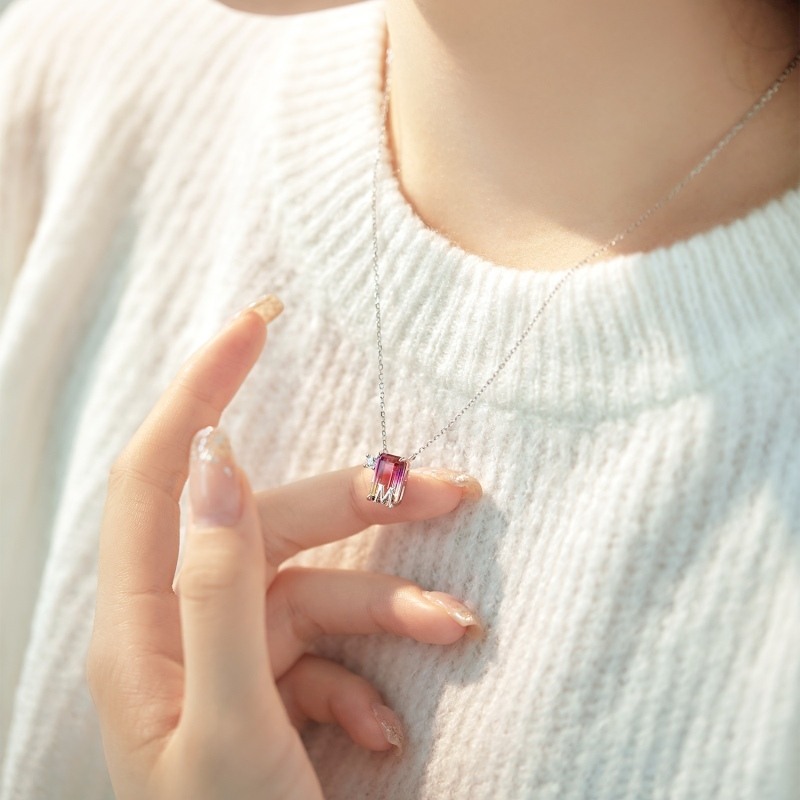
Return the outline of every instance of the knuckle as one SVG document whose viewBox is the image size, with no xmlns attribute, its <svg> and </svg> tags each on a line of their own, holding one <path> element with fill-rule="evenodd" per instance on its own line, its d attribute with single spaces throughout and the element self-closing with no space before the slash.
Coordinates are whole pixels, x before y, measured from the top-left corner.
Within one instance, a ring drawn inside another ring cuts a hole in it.
<svg viewBox="0 0 800 800">
<path fill-rule="evenodd" d="M 155 489 L 159 494 L 165 493 L 177 502 L 188 474 L 188 456 L 186 466 L 181 469 L 166 469 L 160 464 L 168 459 L 151 459 L 145 468 L 134 449 L 134 445 L 130 441 L 113 462 L 108 472 L 108 494 L 123 493 L 151 492 Z"/>
<path fill-rule="evenodd" d="M 278 566 L 299 552 L 303 548 L 288 537 L 274 530 L 265 531 L 264 540 L 264 548 L 266 561 L 274 566 Z"/>
<path fill-rule="evenodd" d="M 291 609 L 287 600 L 287 593 L 291 591 L 292 577 L 292 568 L 281 568 L 276 574 L 268 588 L 267 596 L 268 600 L 266 612 L 268 629 L 271 635 L 275 635 L 285 632 L 294 635 L 292 615 Z"/>
<path fill-rule="evenodd" d="M 249 567 L 249 549 L 241 536 L 231 531 L 209 531 L 201 533 L 188 534 L 185 555 L 179 578 L 179 591 L 181 596 L 188 600 L 203 600 L 212 595 L 230 590 L 237 585 L 247 572 Z"/>
<path fill-rule="evenodd" d="M 414 620 L 418 597 L 421 590 L 417 584 L 396 576 L 387 576 L 388 580 L 381 591 L 374 593 L 367 601 L 367 611 L 375 626 L 386 632 L 401 635 L 408 635 Z"/>
<path fill-rule="evenodd" d="M 295 504 L 279 502 L 277 494 L 270 492 L 264 492 L 264 508 L 270 509 L 268 514 L 262 514 L 261 523 L 266 561 L 276 567 L 302 550 L 303 546 L 286 535 L 281 531 L 301 529 L 303 524 L 302 516 Z"/>
<path fill-rule="evenodd" d="M 277 572 L 271 587 L 271 592 L 273 587 L 278 592 L 282 594 L 290 591 L 293 584 L 302 579 L 312 572 L 314 568 L 310 568 L 297 565 L 293 565 L 283 567 Z"/>
<path fill-rule="evenodd" d="M 398 626 L 393 617 L 393 610 L 391 605 L 383 598 L 375 598 L 369 600 L 366 605 L 366 611 L 371 622 L 375 629 L 381 630 L 388 633 L 396 633 Z"/>
<path fill-rule="evenodd" d="M 110 492 L 122 491 L 130 485 L 146 484 L 150 483 L 146 476 L 133 466 L 130 460 L 119 457 L 112 465 L 109 471 L 108 478 L 108 487 Z"/>
<path fill-rule="evenodd" d="M 109 472 L 109 482 L 112 484 L 119 482 L 130 474 L 131 468 L 131 460 L 129 452 L 129 444 L 121 451 L 120 451 L 112 463 Z"/>
<path fill-rule="evenodd" d="M 200 387 L 197 384 L 191 373 L 192 365 L 185 365 L 183 369 L 177 374 L 174 384 L 174 389 L 181 395 L 199 408 L 209 416 L 218 415 L 220 412 L 219 404 L 217 399 L 212 391 L 205 391 Z"/>
<path fill-rule="evenodd" d="M 301 592 L 297 591 L 298 583 L 313 576 L 314 570 L 299 566 L 291 566 L 279 570 L 270 588 L 270 602 L 276 616 L 271 616 L 272 622 L 289 627 L 293 636 L 301 642 L 308 643 L 324 633 L 324 627 L 312 617 L 309 611 L 301 601 Z"/>
<path fill-rule="evenodd" d="M 309 643 L 325 633 L 324 627 L 306 612 L 303 608 L 292 602 L 290 598 L 288 600 L 288 617 L 292 631 L 296 639 L 304 643 Z"/>
</svg>

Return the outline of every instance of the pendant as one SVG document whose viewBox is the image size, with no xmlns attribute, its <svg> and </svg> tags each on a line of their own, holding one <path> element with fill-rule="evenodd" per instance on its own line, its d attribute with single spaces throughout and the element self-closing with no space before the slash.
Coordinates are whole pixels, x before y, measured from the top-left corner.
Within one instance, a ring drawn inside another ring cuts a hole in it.
<svg viewBox="0 0 800 800">
<path fill-rule="evenodd" d="M 382 453 L 376 457 L 368 454 L 363 467 L 374 469 L 374 473 L 372 487 L 367 499 L 384 505 L 391 508 L 400 503 L 402 499 L 410 466 L 409 462 L 398 456 L 386 453 Z"/>
</svg>

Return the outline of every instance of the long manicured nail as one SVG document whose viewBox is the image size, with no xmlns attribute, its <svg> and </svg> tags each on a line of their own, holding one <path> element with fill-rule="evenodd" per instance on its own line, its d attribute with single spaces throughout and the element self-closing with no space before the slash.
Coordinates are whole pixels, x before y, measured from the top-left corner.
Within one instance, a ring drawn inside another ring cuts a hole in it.
<svg viewBox="0 0 800 800">
<path fill-rule="evenodd" d="M 268 324 L 283 312 L 284 306 L 281 300 L 275 294 L 267 294 L 248 305 L 236 314 L 234 318 L 237 318 L 253 311 L 260 316 L 266 325 Z"/>
<path fill-rule="evenodd" d="M 403 750 L 405 740 L 405 736 L 402 724 L 396 714 L 388 707 L 379 703 L 372 703 L 371 709 L 375 717 L 381 728 L 385 738 L 390 744 L 397 748 L 397 754 L 400 755 Z"/>
<path fill-rule="evenodd" d="M 422 596 L 431 603 L 444 611 L 461 626 L 467 629 L 465 635 L 472 639 L 479 639 L 483 637 L 485 630 L 483 625 L 474 611 L 460 601 L 448 594 L 436 591 L 423 591 Z"/>
<path fill-rule="evenodd" d="M 237 523 L 242 513 L 242 494 L 231 446 L 227 436 L 221 429 L 209 426 L 198 431 L 193 438 L 191 448 L 189 480 L 189 497 L 193 522 L 196 526 L 203 527 L 232 526 Z"/>
<path fill-rule="evenodd" d="M 414 470 L 414 474 L 429 476 L 456 486 L 461 489 L 465 499 L 475 500 L 481 497 L 482 493 L 482 487 L 476 478 L 460 470 L 455 470 L 439 467 L 422 467 Z"/>
</svg>

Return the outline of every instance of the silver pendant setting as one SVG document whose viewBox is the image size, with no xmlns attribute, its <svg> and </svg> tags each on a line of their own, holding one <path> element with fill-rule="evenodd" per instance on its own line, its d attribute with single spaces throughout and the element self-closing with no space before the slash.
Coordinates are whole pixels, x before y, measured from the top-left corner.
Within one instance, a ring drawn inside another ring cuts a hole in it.
<svg viewBox="0 0 800 800">
<path fill-rule="evenodd" d="M 376 456 L 368 455 L 363 466 L 374 470 L 371 492 L 366 498 L 370 501 L 382 504 L 388 508 L 392 508 L 401 502 L 410 468 L 410 462 L 399 456 L 383 452 Z"/>
</svg>

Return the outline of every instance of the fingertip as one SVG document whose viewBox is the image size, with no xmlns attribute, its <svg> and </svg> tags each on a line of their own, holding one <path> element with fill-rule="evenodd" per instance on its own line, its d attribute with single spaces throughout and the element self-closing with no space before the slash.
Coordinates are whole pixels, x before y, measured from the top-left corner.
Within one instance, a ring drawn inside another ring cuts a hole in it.
<svg viewBox="0 0 800 800">
<path fill-rule="evenodd" d="M 409 473 L 426 481 L 430 481 L 460 490 L 462 500 L 478 500 L 482 495 L 483 491 L 480 482 L 473 476 L 462 470 L 456 470 L 440 467 L 421 467 Z"/>
<path fill-rule="evenodd" d="M 383 703 L 374 702 L 370 706 L 372 716 L 380 731 L 381 738 L 380 747 L 375 749 L 386 750 L 393 747 L 398 755 L 402 755 L 405 744 L 405 733 L 404 728 L 399 718 L 394 711 Z"/>
<path fill-rule="evenodd" d="M 267 325 L 280 315 L 284 309 L 284 304 L 275 294 L 266 294 L 248 305 L 236 314 L 235 319 L 251 314 L 255 315 L 263 325 Z"/>
<path fill-rule="evenodd" d="M 227 325 L 223 327 L 223 331 L 234 329 L 238 331 L 244 331 L 244 335 L 247 340 L 259 339 L 262 347 L 267 336 L 269 325 L 284 311 L 284 305 L 276 295 L 268 294 L 247 305 L 234 314 L 228 321 Z"/>
<path fill-rule="evenodd" d="M 450 619 L 458 624 L 464 631 L 467 638 L 477 640 L 484 638 L 486 630 L 484 624 L 480 619 L 475 611 L 463 602 L 444 592 L 423 590 L 420 595 L 430 607 L 443 611 Z"/>
<path fill-rule="evenodd" d="M 354 504 L 364 509 L 361 516 L 366 519 L 375 518 L 379 522 L 400 517 L 404 521 L 410 521 L 434 518 L 452 512 L 466 500 L 478 498 L 481 493 L 480 485 L 472 478 L 461 473 L 440 469 L 423 468 L 409 470 L 403 502 L 399 505 L 400 511 L 395 508 L 389 509 L 381 503 L 369 501 L 368 497 L 373 483 L 372 470 L 367 469 L 362 465 L 352 465 L 353 484 L 349 487 L 354 499 Z"/>
<path fill-rule="evenodd" d="M 370 751 L 379 752 L 393 751 L 396 756 L 401 756 L 404 752 L 406 737 L 404 726 L 396 713 L 381 701 L 380 696 L 372 696 L 374 690 L 371 686 L 367 696 L 362 698 L 357 704 L 358 712 L 353 708 L 346 712 L 341 710 L 335 711 L 338 722 L 354 743 Z"/>
</svg>

